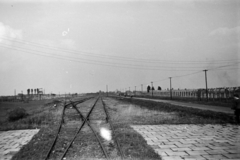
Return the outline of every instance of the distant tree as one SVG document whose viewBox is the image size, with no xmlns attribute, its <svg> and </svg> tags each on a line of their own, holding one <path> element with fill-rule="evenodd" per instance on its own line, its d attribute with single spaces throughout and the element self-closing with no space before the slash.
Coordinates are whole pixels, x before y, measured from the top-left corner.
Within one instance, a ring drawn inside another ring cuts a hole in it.
<svg viewBox="0 0 240 160">
<path fill-rule="evenodd" d="M 163 89 L 159 86 L 158 85 L 158 90 L 162 90 Z"/>
<path fill-rule="evenodd" d="M 153 88 L 152 86 L 152 90 L 155 90 L 154 86 Z"/>
<path fill-rule="evenodd" d="M 36 89 L 34 89 L 34 94 L 36 94 Z"/>
<path fill-rule="evenodd" d="M 37 94 L 39 94 L 39 89 L 37 87 L 36 91 L 37 89 Z"/>
<path fill-rule="evenodd" d="M 148 84 L 147 90 L 148 94 L 151 88 Z"/>
<path fill-rule="evenodd" d="M 30 89 L 27 89 L 27 93 L 29 96 L 30 92 Z"/>
<path fill-rule="evenodd" d="M 31 89 L 31 94 L 33 94 L 33 89 Z"/>
</svg>

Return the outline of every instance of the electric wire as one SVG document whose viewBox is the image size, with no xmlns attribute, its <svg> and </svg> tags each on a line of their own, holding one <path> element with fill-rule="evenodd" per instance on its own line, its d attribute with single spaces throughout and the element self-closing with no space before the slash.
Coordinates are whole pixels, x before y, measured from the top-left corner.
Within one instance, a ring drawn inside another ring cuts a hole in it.
<svg viewBox="0 0 240 160">
<path fill-rule="evenodd" d="M 59 59 L 71 61 L 75 62 L 79 62 L 89 64 L 101 65 L 108 66 L 124 68 L 135 69 L 153 70 L 171 71 L 197 71 L 195 70 L 182 70 L 171 69 L 174 67 L 170 67 L 170 69 L 161 69 L 165 67 L 159 66 L 158 67 L 160 68 L 152 68 L 156 66 L 146 66 L 149 68 L 144 67 L 144 66 L 124 64 L 110 63 L 103 62 L 97 61 L 92 61 L 84 59 L 77 59 L 73 57 L 61 56 L 55 54 L 51 54 L 49 55 L 48 53 L 44 53 L 40 51 L 32 50 L 22 50 L 22 48 L 14 48 L 7 46 L 0 45 L 0 47 L 3 47 L 11 49 L 20 51 L 26 53 L 28 53 L 40 56 L 49 57 Z M 32 51 L 39 52 L 44 54 L 42 54 L 34 53 L 30 51 Z M 190 67 L 182 67 L 183 68 L 192 68 Z M 177 67 L 177 68 L 181 68 L 181 67 Z"/>
<path fill-rule="evenodd" d="M 41 51 L 30 49 L 25 48 L 21 47 L 15 47 L 13 48 L 19 49 L 28 50 L 26 51 L 36 52 L 44 54 L 51 55 L 63 58 L 68 58 L 72 59 L 76 60 L 75 59 L 88 61 L 93 62 L 102 63 L 106 64 L 107 63 L 113 65 L 121 65 L 138 67 L 151 68 L 155 67 L 168 68 L 172 68 L 174 67 L 166 66 L 148 66 L 134 65 L 123 63 L 114 63 L 99 61 L 86 59 L 82 58 L 78 58 L 74 57 L 66 56 L 61 55 L 52 53 L 46 53 Z M 204 68 L 202 67 L 187 67 L 177 66 L 174 68 Z M 4 47 L 8 47 L 11 48 L 13 47 L 2 45 L 0 45 L 0 46 Z"/>
<path fill-rule="evenodd" d="M 34 42 L 31 42 L 18 39 L 10 39 L 6 37 L 0 36 L 3 39 L 10 41 L 12 41 L 25 44 L 28 45 L 38 46 L 39 47 L 46 48 L 59 51 L 63 51 L 69 53 L 70 53 L 87 56 L 94 57 L 102 58 L 107 59 L 114 59 L 118 60 L 131 61 L 149 63 L 168 63 L 179 64 L 183 63 L 185 64 L 192 63 L 194 64 L 199 63 L 203 64 L 204 63 L 223 63 L 238 62 L 239 60 L 240 59 L 224 60 L 215 60 L 211 62 L 203 61 L 178 61 L 162 60 L 150 59 L 136 58 L 128 57 L 124 57 L 109 55 L 105 55 L 89 52 L 82 51 L 76 50 L 71 50 L 64 48 L 57 48 L 53 46 L 46 45 Z M 81 53 L 85 53 L 86 54 L 81 54 Z"/>
<path fill-rule="evenodd" d="M 100 61 L 94 61 L 86 59 L 81 58 L 80 61 L 78 58 L 59 55 L 58 54 L 48 53 L 43 52 L 20 47 L 16 48 L 13 48 L 9 46 L 4 46 L 0 45 L 0 47 L 3 47 L 16 50 L 23 52 L 25 52 L 36 55 L 41 56 L 49 57 L 58 59 L 84 63 L 98 65 L 102 65 L 107 66 L 124 68 L 133 69 L 155 70 L 162 70 L 164 69 L 154 68 L 145 68 L 148 67 L 158 67 L 165 68 L 162 66 L 144 66 L 124 64 L 110 63 L 108 63 Z M 79 51 L 69 50 L 61 48 L 55 48 L 40 44 L 32 42 L 26 42 L 31 44 L 32 45 L 37 45 L 40 47 L 46 47 L 49 49 L 60 51 L 60 49 L 65 52 L 77 54 L 76 52 L 88 53 L 89 54 L 94 54 L 94 56 L 92 55 L 86 55 L 89 56 L 105 58 L 119 59 L 129 61 L 137 61 L 146 63 L 159 62 L 164 63 L 162 62 L 169 63 L 177 64 L 186 63 L 209 63 L 211 62 L 201 61 L 170 61 L 162 60 L 144 59 L 125 57 L 114 56 L 108 55 L 103 55 L 94 53 Z M 236 60 L 216 60 L 210 63 L 234 63 L 232 64 L 214 67 L 207 69 L 208 71 L 217 70 L 231 70 L 240 69 L 238 68 L 225 68 L 227 67 L 231 67 L 235 65 L 240 63 L 238 59 Z M 171 70 L 166 70 L 166 69 L 163 71 L 198 71 L 188 74 L 181 75 L 179 76 L 174 76 L 170 78 L 176 78 L 183 77 L 195 74 L 202 72 L 202 69 L 201 71 L 193 70 L 175 70 L 171 69 L 174 68 L 170 66 Z M 204 68 L 202 67 L 175 67 L 178 68 Z M 164 79 L 159 80 L 155 81 L 151 81 L 153 82 L 157 82 L 166 80 L 169 78 Z M 17 41 L 17 42 L 26 44 L 23 42 L 25 41 Z M 38 52 L 43 54 L 41 54 L 33 53 L 34 52 Z M 135 87 L 141 86 L 144 85 L 142 84 Z M 10 40 L 6 38 L 5 38 L 1 38 L 3 39 Z M 119 66 L 121 65 L 126 65 L 124 66 Z M 144 84 L 148 84 L 150 83 L 146 83 Z M 22 49 L 24 50 L 19 50 Z M 84 62 L 87 61 L 89 62 Z"/>
<path fill-rule="evenodd" d="M 204 71 L 202 70 L 200 71 L 195 72 L 188 74 L 186 74 L 177 76 L 173 76 L 170 78 L 177 78 L 184 77 L 196 74 Z M 209 69 L 210 71 L 213 70 L 217 70 L 219 68 L 227 67 L 230 65 L 224 65 L 226 66 L 221 66 L 214 68 Z M 168 80 L 170 77 L 169 78 L 165 78 L 160 80 L 155 81 L 151 81 L 154 82 L 158 82 Z M 146 84 L 150 84 L 152 82 L 148 82 L 150 83 L 144 83 Z M 138 86 L 145 85 L 143 84 L 141 84 L 142 85 L 138 85 Z M 240 68 L 233 68 L 236 69 L 240 69 Z"/>
<path fill-rule="evenodd" d="M 117 67 L 121 67 L 119 66 L 124 65 L 124 69 L 126 67 L 131 67 L 137 69 L 143 69 L 158 70 L 162 70 L 163 67 L 169 69 L 169 67 L 163 66 L 143 66 L 139 65 L 123 64 L 111 63 L 107 62 L 97 61 L 85 59 L 81 59 L 73 57 L 65 56 L 60 55 L 51 53 L 47 53 L 40 51 L 36 50 L 28 49 L 21 47 L 13 48 L 9 46 L 5 46 L 1 45 L 0 46 L 3 47 L 11 49 L 18 50 L 23 52 L 27 52 L 33 54 L 42 56 L 46 56 L 54 58 L 62 58 L 60 59 L 69 58 L 66 60 L 76 61 L 76 58 L 79 62 L 79 60 L 83 63 L 89 63 L 94 64 L 98 63 L 98 65 L 109 65 Z M 198 67 L 175 67 L 178 68 L 200 68 Z M 43 53 L 41 54 L 37 54 L 32 52 L 34 52 Z M 240 63 L 240 62 L 236 62 L 233 64 L 237 64 Z M 169 71 L 173 69 L 173 67 L 170 67 L 170 70 L 167 71 Z M 177 71 L 185 71 L 183 70 L 174 70 Z M 192 70 L 184 70 L 187 71 L 194 71 Z M 225 65 L 228 66 L 232 66 L 232 64 L 230 65 Z M 48 55 L 41 55 L 43 54 L 47 54 Z M 159 67 L 159 68 L 153 68 L 155 67 Z M 24 50 L 19 50 L 19 49 L 23 49 Z M 83 62 L 83 61 L 87 61 L 88 62 Z M 223 66 L 218 66 L 221 67 Z M 199 67 L 202 68 L 204 67 Z M 161 68 L 162 69 L 158 69 L 160 68 Z M 30 50 L 31 52 L 29 52 Z"/>
</svg>

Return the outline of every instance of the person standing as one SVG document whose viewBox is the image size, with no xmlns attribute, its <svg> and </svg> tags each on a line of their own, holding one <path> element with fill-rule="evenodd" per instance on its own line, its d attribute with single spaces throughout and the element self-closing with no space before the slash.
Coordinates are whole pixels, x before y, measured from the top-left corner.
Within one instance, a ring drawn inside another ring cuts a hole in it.
<svg viewBox="0 0 240 160">
<path fill-rule="evenodd" d="M 234 94 L 233 99 L 234 97 L 233 101 L 233 105 L 232 109 L 236 111 L 234 111 L 235 117 L 235 119 L 237 123 L 240 123 L 240 103 L 239 94 Z"/>
<path fill-rule="evenodd" d="M 148 94 L 151 88 L 148 84 L 147 90 Z"/>
</svg>

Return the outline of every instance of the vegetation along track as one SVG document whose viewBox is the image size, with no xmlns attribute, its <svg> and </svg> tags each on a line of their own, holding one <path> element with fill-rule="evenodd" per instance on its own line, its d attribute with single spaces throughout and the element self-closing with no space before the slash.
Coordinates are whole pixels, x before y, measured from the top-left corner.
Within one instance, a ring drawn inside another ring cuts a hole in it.
<svg viewBox="0 0 240 160">
<path fill-rule="evenodd" d="M 106 107 L 104 102 L 100 96 L 96 98 L 87 98 L 82 100 L 74 101 L 70 100 L 64 104 L 62 111 L 61 118 L 57 132 L 54 140 L 47 154 L 45 159 L 62 159 L 66 158 L 71 159 L 102 158 L 110 159 L 118 157 L 119 154 L 123 160 L 124 157 L 119 143 L 115 137 L 113 126 Z"/>
</svg>

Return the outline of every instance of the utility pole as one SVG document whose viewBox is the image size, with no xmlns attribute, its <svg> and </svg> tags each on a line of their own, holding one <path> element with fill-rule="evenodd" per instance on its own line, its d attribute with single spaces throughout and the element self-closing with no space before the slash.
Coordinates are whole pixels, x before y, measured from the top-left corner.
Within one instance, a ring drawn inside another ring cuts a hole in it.
<svg viewBox="0 0 240 160">
<path fill-rule="evenodd" d="M 141 84 L 141 89 L 143 93 L 143 84 Z"/>
<path fill-rule="evenodd" d="M 205 73 L 205 77 L 206 91 L 206 99 L 208 103 L 208 93 L 207 80 L 207 71 L 209 70 L 203 70 Z"/>
<path fill-rule="evenodd" d="M 135 96 L 136 94 L 136 85 L 135 87 Z"/>
<path fill-rule="evenodd" d="M 106 86 L 107 98 L 108 96 L 108 85 L 106 85 Z"/>
<path fill-rule="evenodd" d="M 153 96 L 153 82 L 151 82 L 152 88 L 152 98 Z"/>
<path fill-rule="evenodd" d="M 170 79 L 170 98 L 172 101 L 172 91 L 171 78 L 173 77 L 169 77 Z"/>
</svg>

